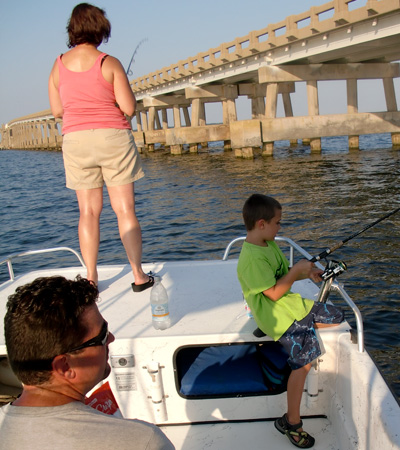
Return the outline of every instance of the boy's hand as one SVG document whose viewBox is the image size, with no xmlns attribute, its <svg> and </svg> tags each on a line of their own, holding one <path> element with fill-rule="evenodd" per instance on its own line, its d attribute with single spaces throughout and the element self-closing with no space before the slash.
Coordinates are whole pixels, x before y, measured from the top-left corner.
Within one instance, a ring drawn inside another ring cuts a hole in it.
<svg viewBox="0 0 400 450">
<path fill-rule="evenodd" d="M 314 282 L 318 282 L 322 280 L 321 275 L 323 271 L 315 267 L 314 263 L 310 261 L 303 259 L 294 264 L 287 274 L 277 280 L 276 284 L 272 287 L 264 291 L 263 290 L 263 294 L 271 300 L 275 301 L 279 300 L 282 296 L 290 290 L 293 283 L 297 280 L 311 278 Z"/>
<path fill-rule="evenodd" d="M 311 268 L 311 272 L 309 278 L 316 283 L 323 281 L 321 275 L 323 272 L 324 271 L 316 267 Z"/>
<path fill-rule="evenodd" d="M 318 282 L 322 281 L 321 275 L 323 272 L 322 270 L 315 267 L 315 264 L 310 261 L 303 259 L 296 263 L 292 268 L 297 274 L 297 280 L 309 278 L 314 282 Z"/>
</svg>

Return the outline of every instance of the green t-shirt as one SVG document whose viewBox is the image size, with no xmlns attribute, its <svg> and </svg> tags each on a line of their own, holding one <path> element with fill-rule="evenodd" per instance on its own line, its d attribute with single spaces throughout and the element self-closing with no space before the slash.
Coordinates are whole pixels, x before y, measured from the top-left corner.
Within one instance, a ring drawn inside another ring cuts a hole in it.
<svg viewBox="0 0 400 450">
<path fill-rule="evenodd" d="M 273 301 L 264 295 L 264 291 L 274 286 L 277 280 L 287 273 L 289 269 L 289 263 L 275 241 L 268 241 L 268 246 L 264 247 L 252 244 L 245 241 L 240 254 L 237 269 L 238 278 L 242 288 L 243 294 L 251 310 L 258 327 L 265 333 L 276 341 L 282 336 L 295 320 L 299 321 L 309 313 L 315 303 L 311 300 L 302 298 L 300 294 L 290 292 L 290 290 L 277 301 Z"/>
</svg>

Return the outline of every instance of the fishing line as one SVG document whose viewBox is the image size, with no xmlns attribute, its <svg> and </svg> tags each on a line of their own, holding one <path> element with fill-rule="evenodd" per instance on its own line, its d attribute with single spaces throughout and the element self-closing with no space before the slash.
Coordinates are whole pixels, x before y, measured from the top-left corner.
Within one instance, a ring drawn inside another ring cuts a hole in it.
<svg viewBox="0 0 400 450">
<path fill-rule="evenodd" d="M 319 261 L 327 256 L 344 245 L 345 243 L 359 235 L 380 222 L 391 216 L 399 211 L 400 211 L 400 207 L 380 218 L 372 223 L 368 225 L 360 231 L 357 232 L 353 234 L 347 238 L 337 243 L 331 247 L 327 249 L 318 255 L 313 257 L 310 261 L 313 262 Z"/>
</svg>

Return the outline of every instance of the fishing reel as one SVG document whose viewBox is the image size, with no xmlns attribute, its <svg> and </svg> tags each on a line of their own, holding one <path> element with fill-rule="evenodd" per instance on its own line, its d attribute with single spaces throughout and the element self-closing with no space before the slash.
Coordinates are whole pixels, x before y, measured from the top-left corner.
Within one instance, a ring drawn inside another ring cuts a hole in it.
<svg viewBox="0 0 400 450">
<path fill-rule="evenodd" d="M 343 261 L 339 261 L 331 260 L 332 261 L 328 261 L 328 263 L 324 271 L 321 275 L 321 276 L 324 282 L 325 281 L 333 277 L 335 277 L 347 270 L 347 265 Z"/>
<path fill-rule="evenodd" d="M 342 261 L 338 261 L 332 260 L 327 262 L 328 263 L 324 271 L 321 275 L 323 282 L 320 289 L 318 297 L 317 302 L 322 303 L 326 303 L 329 295 L 331 286 L 336 277 L 342 273 L 347 270 L 347 265 Z"/>
</svg>

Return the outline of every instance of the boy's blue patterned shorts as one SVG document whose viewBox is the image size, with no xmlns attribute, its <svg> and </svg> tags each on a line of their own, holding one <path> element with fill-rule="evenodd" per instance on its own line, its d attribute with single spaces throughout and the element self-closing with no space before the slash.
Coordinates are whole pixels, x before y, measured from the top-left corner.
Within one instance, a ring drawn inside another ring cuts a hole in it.
<svg viewBox="0 0 400 450">
<path fill-rule="evenodd" d="M 344 319 L 344 314 L 342 310 L 330 304 L 322 303 L 315 303 L 310 312 L 305 318 L 299 321 L 295 321 L 281 337 L 279 341 L 289 354 L 288 363 L 292 370 L 300 368 L 315 360 L 321 353 L 320 347 L 313 323 L 336 324 L 341 323 Z"/>
</svg>

